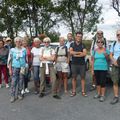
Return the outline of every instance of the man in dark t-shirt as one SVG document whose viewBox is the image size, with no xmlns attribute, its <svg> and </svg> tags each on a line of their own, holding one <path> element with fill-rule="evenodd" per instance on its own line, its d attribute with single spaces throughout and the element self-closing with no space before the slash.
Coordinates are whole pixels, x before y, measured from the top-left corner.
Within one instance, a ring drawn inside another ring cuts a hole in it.
<svg viewBox="0 0 120 120">
<path fill-rule="evenodd" d="M 71 66 L 72 74 L 72 90 L 71 97 L 75 96 L 76 94 L 76 82 L 77 84 L 76 80 L 78 74 L 79 75 L 80 73 L 81 79 L 82 95 L 85 96 L 87 96 L 85 92 L 85 72 L 86 74 L 85 65 L 85 57 L 87 53 L 87 51 L 84 44 L 82 42 L 83 33 L 81 32 L 77 32 L 75 38 L 75 42 L 71 43 L 70 48 L 70 54 L 72 57 L 72 62 Z"/>
</svg>

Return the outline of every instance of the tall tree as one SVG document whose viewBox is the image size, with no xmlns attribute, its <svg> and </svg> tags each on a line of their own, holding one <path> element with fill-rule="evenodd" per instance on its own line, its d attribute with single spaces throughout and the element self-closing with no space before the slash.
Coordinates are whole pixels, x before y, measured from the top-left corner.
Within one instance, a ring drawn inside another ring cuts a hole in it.
<svg viewBox="0 0 120 120">
<path fill-rule="evenodd" d="M 119 17 L 120 15 L 120 0 L 112 0 L 112 6 L 117 12 Z"/>
<path fill-rule="evenodd" d="M 60 13 L 62 18 L 64 22 L 71 30 L 73 34 L 77 31 L 82 31 L 82 32 L 86 31 L 89 32 L 95 29 L 95 26 L 98 22 L 99 24 L 99 18 L 101 14 L 101 12 L 102 6 L 97 4 L 98 0 L 59 0 L 57 4 L 58 4 L 58 8 L 60 8 Z"/>
</svg>

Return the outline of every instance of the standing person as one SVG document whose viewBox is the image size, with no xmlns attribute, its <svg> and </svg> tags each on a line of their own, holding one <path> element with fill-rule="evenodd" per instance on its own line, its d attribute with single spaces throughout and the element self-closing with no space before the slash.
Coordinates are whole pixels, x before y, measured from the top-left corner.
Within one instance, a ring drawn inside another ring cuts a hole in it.
<svg viewBox="0 0 120 120">
<path fill-rule="evenodd" d="M 40 53 L 40 44 L 41 42 L 39 38 L 34 38 L 33 42 L 34 44 L 34 46 L 31 51 L 32 57 L 32 64 L 33 76 L 34 82 L 35 92 L 33 93 L 38 94 L 39 92 L 40 78 L 39 76 L 40 74 L 40 67 L 39 69 L 40 63 L 39 57 Z"/>
<path fill-rule="evenodd" d="M 27 54 L 28 66 L 26 66 L 26 72 L 24 78 L 25 76 L 24 82 L 24 86 L 22 92 L 22 94 L 27 93 L 29 93 L 28 84 L 29 80 L 30 82 L 31 72 L 31 63 L 32 65 L 31 61 L 32 63 L 31 58 L 31 49 L 28 45 L 28 44 L 27 40 L 23 39 L 22 41 L 22 45 L 25 49 L 26 47 Z"/>
<path fill-rule="evenodd" d="M 105 93 L 106 87 L 105 89 L 106 84 L 106 80 L 108 68 L 108 64 L 109 52 L 104 46 L 103 48 L 104 44 L 104 41 L 101 39 L 100 39 L 96 41 L 97 43 L 97 49 L 95 50 L 93 50 L 92 55 L 92 74 L 95 75 L 97 88 L 97 93 L 94 97 L 96 100 L 98 97 L 100 102 L 104 102 L 105 98 Z"/>
<path fill-rule="evenodd" d="M 82 96 L 85 96 L 86 98 L 87 95 L 85 91 L 85 76 L 86 72 L 85 67 L 85 57 L 87 53 L 87 51 L 84 44 L 82 42 L 83 33 L 81 32 L 77 32 L 75 38 L 75 42 L 71 44 L 70 49 L 70 55 L 72 55 L 72 62 L 71 66 L 72 72 L 72 90 L 71 97 L 75 96 L 76 94 L 76 80 L 79 73 L 81 77 Z"/>
<path fill-rule="evenodd" d="M 4 47 L 4 41 L 2 40 L 0 40 L 0 89 L 2 86 L 2 74 L 3 74 L 6 86 L 6 88 L 9 88 L 8 81 L 7 67 L 7 65 L 8 53 L 9 53 L 8 49 Z"/>
<path fill-rule="evenodd" d="M 44 45 L 45 46 L 41 49 L 40 56 L 40 62 L 41 60 L 40 66 L 40 70 L 41 72 L 40 77 L 41 81 L 40 86 L 40 92 L 39 97 L 42 97 L 40 98 L 44 97 L 45 93 L 44 93 L 46 85 L 45 76 L 46 75 L 50 74 L 48 75 L 50 75 L 50 79 L 52 82 L 52 86 L 53 98 L 57 99 L 61 99 L 60 98 L 58 95 L 57 91 L 59 82 L 56 78 L 56 74 L 53 63 L 55 60 L 55 50 L 51 48 L 50 43 L 51 41 L 49 37 L 47 37 L 43 39 Z"/>
<path fill-rule="evenodd" d="M 67 40 L 66 45 L 68 50 L 68 54 L 69 53 L 69 49 L 72 42 L 73 43 L 74 42 L 73 38 L 72 33 L 68 33 L 67 36 L 68 42 Z M 70 70 L 69 77 L 73 76 L 72 75 L 71 69 L 71 65 L 72 57 L 71 58 L 70 54 L 68 55 L 70 56 L 69 59 L 69 66 Z"/>
<path fill-rule="evenodd" d="M 21 92 L 23 88 L 24 77 L 25 71 L 25 67 L 27 63 L 27 59 L 26 54 L 27 54 L 26 49 L 22 47 L 22 39 L 21 37 L 17 37 L 14 39 L 15 47 L 16 48 L 12 48 L 10 51 L 8 60 L 8 64 L 9 72 L 12 77 L 11 86 L 11 100 L 10 98 L 11 103 L 15 101 L 15 96 L 17 91 L 17 95 L 18 99 L 21 99 L 19 100 L 23 99 L 23 97 L 21 93 Z M 16 87 L 18 87 L 18 90 L 16 90 Z"/>
<path fill-rule="evenodd" d="M 9 51 L 12 47 L 12 39 L 9 37 L 8 36 L 5 40 L 5 46 L 4 44 L 5 48 L 7 48 Z"/>
<path fill-rule="evenodd" d="M 111 76 L 113 83 L 114 98 L 113 99 L 111 102 L 111 104 L 115 104 L 118 103 L 119 99 L 118 88 L 118 84 L 120 77 L 120 67 L 118 65 L 117 60 L 120 55 L 120 31 L 119 29 L 116 33 L 117 41 L 112 44 L 110 50 L 110 58 L 112 62 L 112 67 Z"/>
<path fill-rule="evenodd" d="M 104 36 L 103 31 L 99 30 L 98 30 L 96 34 L 93 38 L 93 40 L 91 45 L 91 49 L 90 52 L 92 57 L 92 51 L 97 49 L 98 48 L 97 44 L 97 40 L 103 40 L 104 42 L 104 47 L 107 48 L 107 42 L 105 37 L 104 39 Z M 91 91 L 94 90 L 95 90 L 96 86 L 96 80 L 94 74 L 92 77 L 92 85 L 90 89 Z"/>
<path fill-rule="evenodd" d="M 63 81 L 64 87 L 64 92 L 67 93 L 68 91 L 68 79 L 67 78 L 69 70 L 69 59 L 67 47 L 65 45 L 65 41 L 64 37 L 60 37 L 59 40 L 60 45 L 56 48 L 56 66 L 55 64 L 57 72 L 57 76 L 59 80 L 60 83 L 58 84 L 60 85 L 59 89 L 61 89 L 61 85 Z"/>
</svg>

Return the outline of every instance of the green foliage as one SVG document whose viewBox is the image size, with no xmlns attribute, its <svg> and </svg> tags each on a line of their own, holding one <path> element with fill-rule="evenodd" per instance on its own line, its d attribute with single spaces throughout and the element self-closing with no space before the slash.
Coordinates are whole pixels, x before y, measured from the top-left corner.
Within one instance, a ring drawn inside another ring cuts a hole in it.
<svg viewBox="0 0 120 120">
<path fill-rule="evenodd" d="M 83 42 L 85 45 L 88 52 L 89 54 L 91 46 L 92 42 L 92 40 L 83 40 Z"/>
</svg>

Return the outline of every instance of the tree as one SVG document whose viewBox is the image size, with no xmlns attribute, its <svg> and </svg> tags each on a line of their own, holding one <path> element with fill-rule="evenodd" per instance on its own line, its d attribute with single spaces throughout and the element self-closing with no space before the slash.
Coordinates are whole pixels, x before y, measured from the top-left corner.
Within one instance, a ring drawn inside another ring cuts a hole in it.
<svg viewBox="0 0 120 120">
<path fill-rule="evenodd" d="M 100 22 L 99 18 L 101 14 L 101 12 L 102 6 L 100 6 L 97 4 L 98 0 L 59 0 L 58 5 L 59 10 L 62 18 L 66 26 L 67 25 L 69 27 L 73 34 L 77 31 L 85 32 L 89 32 L 95 29 L 95 25 Z"/>
<path fill-rule="evenodd" d="M 112 6 L 117 12 L 119 17 L 120 15 L 120 0 L 112 0 Z"/>
</svg>

